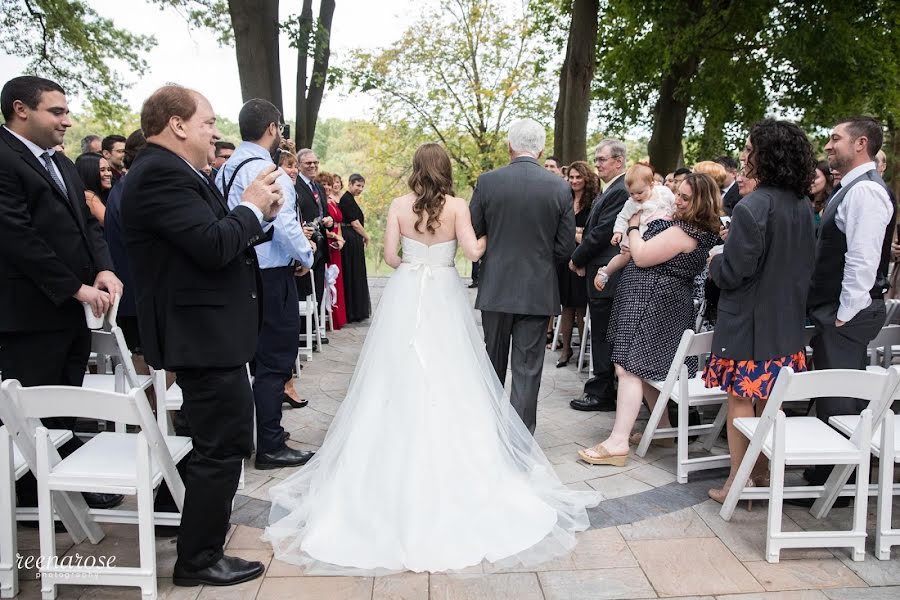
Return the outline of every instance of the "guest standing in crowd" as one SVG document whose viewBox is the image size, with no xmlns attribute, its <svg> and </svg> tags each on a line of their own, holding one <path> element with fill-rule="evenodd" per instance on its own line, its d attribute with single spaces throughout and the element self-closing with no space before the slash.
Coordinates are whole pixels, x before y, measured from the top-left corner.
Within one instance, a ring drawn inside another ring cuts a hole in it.
<svg viewBox="0 0 900 600">
<path fill-rule="evenodd" d="M 568 268 L 568 261 L 563 261 L 558 267 L 558 275 L 562 308 L 560 330 L 562 342 L 557 368 L 566 367 L 573 354 L 571 343 L 574 326 L 577 324 L 580 336 L 584 338 L 584 319 L 588 301 L 585 277 L 579 275 Z M 599 192 L 599 180 L 585 161 L 576 161 L 570 165 L 568 178 L 573 198 L 575 222 L 575 236 L 576 248 L 581 242 L 583 234 L 593 203 Z"/>
<path fill-rule="evenodd" d="M 126 139 L 123 135 L 113 134 L 103 138 L 101 145 L 102 149 L 102 156 L 108 161 L 113 173 L 113 185 L 123 176 L 125 171 L 124 162 L 124 150 Z"/>
<path fill-rule="evenodd" d="M 594 374 L 584 385 L 583 394 L 569 403 L 573 409 L 584 411 L 612 411 L 616 409 L 612 364 L 610 354 L 611 347 L 607 340 L 607 330 L 619 274 L 613 275 L 603 291 L 595 289 L 592 282 L 598 270 L 619 254 L 619 248 L 610 243 L 616 218 L 629 197 L 624 181 L 626 150 L 624 143 L 615 139 L 605 139 L 595 148 L 594 161 L 600 179 L 605 187 L 603 192 L 594 202 L 582 235 L 582 241 L 573 254 L 569 263 L 569 268 L 586 279 L 591 325 L 591 355 Z"/>
<path fill-rule="evenodd" d="M 816 261 L 807 303 L 808 315 L 816 329 L 811 342 L 815 369 L 850 369 L 865 370 L 867 362 L 867 344 L 877 335 L 885 320 L 884 296 L 888 283 L 888 267 L 896 217 L 896 207 L 892 202 L 885 183 L 877 173 L 875 158 L 883 143 L 882 124 L 870 117 L 852 117 L 838 123 L 832 131 L 825 149 L 830 166 L 841 174 L 841 180 L 822 215 L 816 252 Z M 816 399 L 816 416 L 827 424 L 831 416 L 858 414 L 865 408 L 866 402 L 854 398 L 830 397 Z M 831 470 L 831 466 L 818 466 L 803 473 L 811 485 L 823 485 Z"/>
<path fill-rule="evenodd" d="M 75 165 L 85 190 L 85 201 L 91 213 L 101 226 L 105 226 L 105 216 L 107 200 L 113 184 L 113 172 L 107 160 L 97 153 L 81 154 L 76 160 Z"/>
<path fill-rule="evenodd" d="M 719 187 L 720 191 L 724 190 L 728 180 L 728 173 L 724 166 L 717 162 L 713 161 L 700 161 L 693 166 L 692 173 L 702 173 L 710 176 L 716 183 Z"/>
<path fill-rule="evenodd" d="M 722 190 L 722 198 L 723 210 L 726 216 L 730 216 L 732 214 L 734 207 L 741 199 L 741 195 L 736 184 L 736 180 L 739 169 L 738 162 L 733 158 L 726 155 L 722 155 L 715 159 L 715 162 L 723 166 L 726 172 L 726 176 Z"/>
<path fill-rule="evenodd" d="M 296 156 L 283 148 L 279 156 L 279 161 L 278 165 L 289 177 L 294 185 L 296 186 L 296 184 L 299 172 L 299 165 Z"/>
<path fill-rule="evenodd" d="M 341 224 L 343 217 L 339 207 L 339 187 L 336 191 L 338 176 L 322 171 L 317 178 L 317 182 L 326 190 L 328 202 L 328 212 L 334 221 L 335 227 L 326 234 L 329 248 L 329 264 L 337 266 L 338 272 L 335 284 L 335 302 L 332 307 L 333 329 L 340 330 L 346 322 L 345 297 L 343 279 L 343 272 L 341 251 L 345 244 L 342 234 Z"/>
<path fill-rule="evenodd" d="M 0 282 L 0 370 L 4 379 L 16 379 L 24 386 L 55 385 L 82 386 L 92 343 L 83 307 L 87 304 L 97 318 L 107 313 L 113 297 L 122 293 L 122 284 L 113 272 L 113 264 L 100 227 L 84 203 L 84 189 L 73 163 L 53 150 L 71 125 L 65 92 L 57 83 L 43 78 L 22 75 L 6 82 L 0 92 L 0 108 L 5 122 L 0 129 Z M 19 506 L 37 507 L 37 482 L 29 472 L 15 483 Z M 84 497 L 91 508 L 112 508 L 123 500 L 121 495 L 85 493 Z M 44 426 L 71 429 L 75 419 L 44 419 Z M 77 436 L 58 450 L 64 458 L 82 445 Z"/>
<path fill-rule="evenodd" d="M 562 172 L 560 166 L 560 160 L 555 156 L 548 156 L 544 161 L 543 165 L 545 169 L 558 176 L 563 177 Z"/>
<path fill-rule="evenodd" d="M 80 143 L 80 148 L 81 154 L 86 154 L 91 152 L 100 154 L 102 151 L 102 145 L 100 136 L 92 134 L 83 137 Z"/>
<path fill-rule="evenodd" d="M 813 207 L 815 222 L 815 231 L 817 236 L 820 224 L 822 212 L 823 212 L 834 187 L 833 178 L 831 174 L 829 163 L 823 160 L 817 162 L 814 172 L 814 177 L 809 190 L 809 199 Z"/>
<path fill-rule="evenodd" d="M 296 187 L 298 207 L 305 227 L 311 228 L 313 232 L 312 240 L 315 248 L 312 270 L 315 289 L 316 301 L 321 305 L 324 289 L 324 275 L 328 260 L 327 233 L 334 228 L 334 223 L 327 210 L 327 191 L 315 181 L 319 171 L 319 160 L 314 152 L 309 148 L 298 150 L 297 156 L 300 169 Z M 312 291 L 308 276 L 298 279 L 299 297 L 306 298 Z M 328 340 L 324 335 L 320 337 L 323 344 L 327 344 Z M 301 331 L 305 331 L 305 321 L 301 321 Z"/>
<path fill-rule="evenodd" d="M 734 206 L 724 251 L 711 257 L 709 273 L 721 292 L 718 302 L 718 318 L 712 344 L 712 352 L 704 373 L 706 387 L 717 387 L 728 394 L 727 430 L 731 465 L 729 476 L 723 487 L 709 490 L 709 498 L 723 503 L 749 445 L 749 440 L 734 428 L 734 419 L 761 415 L 781 368 L 790 367 L 796 372 L 806 371 L 805 310 L 808 283 L 813 271 L 815 240 L 812 210 L 806 197 L 812 181 L 815 164 L 812 147 L 803 131 L 791 123 L 767 119 L 754 125 L 747 140 L 744 173 L 759 183 L 757 189 Z M 751 476 L 750 485 L 768 486 L 767 462 L 761 457 Z"/>
<path fill-rule="evenodd" d="M 591 448 L 579 451 L 580 458 L 589 464 L 624 466 L 627 461 L 632 431 L 644 397 L 652 407 L 660 393 L 642 380 L 665 380 L 684 331 L 693 328 L 694 315 L 692 297 L 695 277 L 705 268 L 709 250 L 717 243 L 720 224 L 721 203 L 719 187 L 708 175 L 690 173 L 679 186 L 674 220 L 657 219 L 651 222 L 642 237 L 639 232 L 640 214 L 631 217 L 628 232 L 631 260 L 622 272 L 610 317 L 607 340 L 612 346 L 612 357 L 619 383 L 615 422 L 611 433 L 607 439 Z M 595 278 L 595 285 L 602 288 L 612 279 L 601 268 Z M 664 411 L 660 426 L 667 426 L 667 416 Z"/>
<path fill-rule="evenodd" d="M 265 240 L 283 202 L 275 165 L 266 166 L 244 192 L 242 202 L 229 212 L 223 196 L 199 170 L 208 162 L 208 149 L 219 137 L 211 105 L 200 93 L 175 85 L 167 85 L 154 92 L 143 104 L 140 123 L 149 143 L 136 159 L 124 184 L 122 203 L 123 234 L 134 275 L 139 323 L 147 362 L 155 368 L 175 372 L 185 398 L 175 432 L 191 435 L 193 448 L 184 476 L 185 492 L 173 577 L 175 585 L 232 585 L 259 577 L 265 569 L 261 563 L 224 555 L 223 548 L 243 460 L 250 457 L 253 447 L 253 397 L 245 365 L 253 358 L 262 311 L 258 282 L 259 274 L 254 245 Z"/>
<path fill-rule="evenodd" d="M 230 142 L 220 140 L 214 143 L 214 153 L 212 165 L 212 171 L 210 176 L 213 180 L 217 177 L 218 172 L 235 151 L 235 145 Z"/>
<path fill-rule="evenodd" d="M 285 402 L 285 383 L 290 380 L 297 355 L 297 346 L 300 323 L 298 308 L 299 301 L 294 276 L 297 267 L 311 267 L 313 260 L 313 252 L 298 220 L 294 184 L 284 172 L 279 170 L 278 180 L 284 201 L 274 221 L 272 240 L 257 246 L 256 251 L 261 276 L 263 313 L 254 360 L 253 393 L 256 411 L 256 468 L 265 470 L 305 464 L 313 454 L 286 446 L 288 435 L 282 425 L 282 406 Z M 242 142 L 218 173 L 215 183 L 217 189 L 222 191 L 230 209 L 234 210 L 242 201 L 243 193 L 261 171 L 269 167 L 281 142 L 281 132 L 284 126 L 281 112 L 271 103 L 262 99 L 250 99 L 240 109 L 238 120 Z"/>
<path fill-rule="evenodd" d="M 350 174 L 348 189 L 341 198 L 339 208 L 343 217 L 343 235 L 345 243 L 342 253 L 342 263 L 344 267 L 344 285 L 347 323 L 352 323 L 366 320 L 371 315 L 371 304 L 368 285 L 366 266 L 365 250 L 369 243 L 369 236 L 365 229 L 365 216 L 357 201 L 365 186 L 365 179 L 361 174 Z"/>
</svg>

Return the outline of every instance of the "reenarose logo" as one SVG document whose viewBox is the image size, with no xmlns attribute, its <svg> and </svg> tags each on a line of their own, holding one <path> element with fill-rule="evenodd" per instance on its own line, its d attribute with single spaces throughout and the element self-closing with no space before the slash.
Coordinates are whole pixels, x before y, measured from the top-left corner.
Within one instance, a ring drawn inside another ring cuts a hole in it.
<svg viewBox="0 0 900 600">
<path fill-rule="evenodd" d="M 17 569 L 36 570 L 36 579 L 41 577 L 41 569 L 46 568 L 113 568 L 116 561 L 116 556 L 93 555 L 83 556 L 79 553 L 72 555 L 66 555 L 62 557 L 26 556 L 17 553 Z M 72 572 L 67 574 L 60 574 L 67 577 L 91 577 L 89 573 Z"/>
</svg>

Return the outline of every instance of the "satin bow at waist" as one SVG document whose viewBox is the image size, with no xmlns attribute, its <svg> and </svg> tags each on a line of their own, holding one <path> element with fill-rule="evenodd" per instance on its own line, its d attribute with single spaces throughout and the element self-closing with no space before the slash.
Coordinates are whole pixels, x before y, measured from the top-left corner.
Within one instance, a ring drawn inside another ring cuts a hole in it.
<svg viewBox="0 0 900 600">
<path fill-rule="evenodd" d="M 444 262 L 434 261 L 423 258 L 403 258 L 401 264 L 410 265 L 411 268 L 416 270 L 424 268 L 455 268 L 455 264 L 452 262 Z"/>
</svg>

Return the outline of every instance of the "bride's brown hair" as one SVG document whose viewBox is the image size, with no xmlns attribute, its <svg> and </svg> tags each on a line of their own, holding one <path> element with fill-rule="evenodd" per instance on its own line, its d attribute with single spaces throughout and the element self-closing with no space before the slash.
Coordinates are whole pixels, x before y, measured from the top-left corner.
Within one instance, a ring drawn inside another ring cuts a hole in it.
<svg viewBox="0 0 900 600">
<path fill-rule="evenodd" d="M 408 180 L 408 185 L 416 196 L 413 206 L 413 210 L 417 216 L 415 226 L 416 232 L 421 232 L 420 227 L 427 214 L 426 229 L 433 235 L 440 224 L 440 216 L 446 201 L 446 197 L 455 195 L 452 185 L 452 167 L 448 153 L 437 143 L 427 143 L 420 146 L 416 151 L 413 158 L 413 171 Z"/>
</svg>

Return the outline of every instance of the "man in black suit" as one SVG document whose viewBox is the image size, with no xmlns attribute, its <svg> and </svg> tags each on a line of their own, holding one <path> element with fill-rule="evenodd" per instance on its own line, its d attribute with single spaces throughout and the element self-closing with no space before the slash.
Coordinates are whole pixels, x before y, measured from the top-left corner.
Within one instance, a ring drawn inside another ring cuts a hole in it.
<svg viewBox="0 0 900 600">
<path fill-rule="evenodd" d="M 105 314 L 111 304 L 111 296 L 122 294 L 122 284 L 113 272 L 112 261 L 100 227 L 87 208 L 82 184 L 72 162 L 52 149 L 63 141 L 66 129 L 71 126 L 65 91 L 57 84 L 47 79 L 25 76 L 8 80 L 0 93 L 0 106 L 6 124 L 0 128 L 0 299 L 0 373 L 4 379 L 18 379 L 24 386 L 49 385 L 81 386 L 90 352 L 91 341 L 82 303 L 90 305 L 96 317 Z M 20 506 L 36 506 L 36 483 L 30 473 L 17 484 Z M 122 501 L 119 495 L 84 494 L 89 506 L 108 509 Z M 47 426 L 71 428 L 73 419 L 47 419 Z M 75 439 L 60 450 L 64 456 L 82 445 Z"/>
<path fill-rule="evenodd" d="M 575 226 L 571 191 L 565 181 L 544 169 L 538 162 L 545 143 L 544 127 L 530 119 L 522 119 L 510 125 L 508 145 L 511 162 L 508 166 L 480 175 L 469 207 L 476 236 L 488 235 L 487 250 L 481 261 L 479 286 L 475 307 L 481 311 L 487 351 L 501 384 L 505 382 L 511 347 L 512 351 L 512 380 L 510 402 L 531 433 L 535 432 L 537 404 L 545 350 L 545 333 L 548 316 L 560 313 L 560 300 L 556 265 L 565 261 L 575 247 Z"/>
<path fill-rule="evenodd" d="M 572 270 L 586 276 L 588 291 L 591 331 L 591 352 L 594 375 L 585 384 L 582 396 L 569 402 L 573 409 L 585 411 L 615 411 L 615 392 L 613 388 L 613 366 L 611 360 L 611 345 L 606 339 L 610 315 L 619 273 L 613 274 L 602 291 L 597 291 L 593 284 L 597 271 L 619 253 L 619 248 L 610 244 L 616 218 L 629 196 L 624 184 L 626 149 L 621 140 L 605 139 L 596 147 L 594 161 L 600 178 L 604 185 L 604 191 L 594 202 L 583 235 L 582 242 L 572 255 L 569 265 Z"/>
<path fill-rule="evenodd" d="M 253 397 L 245 365 L 254 356 L 262 308 L 257 263 L 253 245 L 269 238 L 265 231 L 283 203 L 274 165 L 265 168 L 245 190 L 240 204 L 229 212 L 224 198 L 201 172 L 214 142 L 219 138 L 214 113 L 208 101 L 198 93 L 176 85 L 167 85 L 154 92 L 143 104 L 140 125 L 149 143 L 136 159 L 123 182 L 122 214 L 123 234 L 134 277 L 138 318 L 146 362 L 153 367 L 175 372 L 184 397 L 179 434 L 188 430 L 194 444 L 184 477 L 186 490 L 178 541 L 178 557 L 172 577 L 176 585 L 232 585 L 262 575 L 263 564 L 223 555 L 223 547 L 243 459 L 252 453 Z"/>
<path fill-rule="evenodd" d="M 734 158 L 724 155 L 715 159 L 715 162 L 723 166 L 726 172 L 726 177 L 722 191 L 722 199 L 724 212 L 727 216 L 731 216 L 735 205 L 742 199 L 736 182 L 737 172 L 739 167 L 737 162 Z"/>
<path fill-rule="evenodd" d="M 297 154 L 300 169 L 296 183 L 298 209 L 301 215 L 301 222 L 307 223 L 313 230 L 311 240 L 316 246 L 312 270 L 317 302 L 321 303 L 324 286 L 324 275 L 329 257 L 327 239 L 327 232 L 333 229 L 335 225 L 327 210 L 327 195 L 324 189 L 315 179 L 319 171 L 319 161 L 315 153 L 310 149 L 300 149 Z M 305 298 L 311 293 L 308 276 L 298 279 L 298 292 L 300 298 Z M 322 344 L 328 344 L 328 338 L 322 337 Z M 304 331 L 305 322 L 301 319 L 301 331 Z"/>
</svg>

